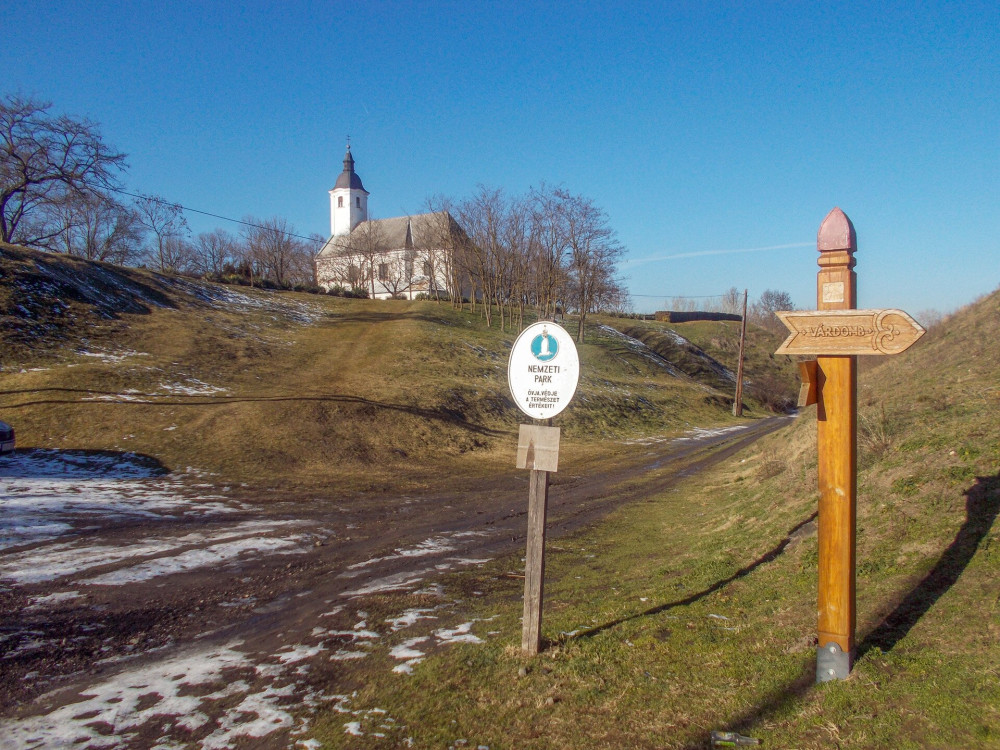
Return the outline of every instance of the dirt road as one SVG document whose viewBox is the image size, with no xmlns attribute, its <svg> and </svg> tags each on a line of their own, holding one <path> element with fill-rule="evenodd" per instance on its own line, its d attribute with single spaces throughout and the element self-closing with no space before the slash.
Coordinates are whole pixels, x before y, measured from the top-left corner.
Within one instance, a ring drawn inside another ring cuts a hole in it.
<svg viewBox="0 0 1000 750">
<path fill-rule="evenodd" d="M 0 462 L 0 748 L 142 748 L 317 747 L 309 737 L 311 715 L 320 707 L 344 712 L 346 732 L 361 733 L 392 727 L 392 716 L 352 707 L 350 695 L 374 654 L 387 654 L 395 672 L 407 673 L 432 649 L 499 636 L 487 622 L 463 622 L 458 600 L 445 594 L 437 579 L 447 572 L 471 568 L 524 548 L 528 474 L 515 472 L 456 491 L 392 497 L 270 499 L 266 506 L 250 487 L 217 486 L 194 471 L 163 476 L 139 456 L 37 451 L 20 452 Z M 550 499 L 548 534 L 553 539 L 594 522 L 617 506 L 656 494 L 680 479 L 703 469 L 787 422 L 777 418 L 723 431 L 696 431 L 683 439 L 635 444 L 629 458 L 612 472 L 582 476 L 555 474 Z"/>
</svg>

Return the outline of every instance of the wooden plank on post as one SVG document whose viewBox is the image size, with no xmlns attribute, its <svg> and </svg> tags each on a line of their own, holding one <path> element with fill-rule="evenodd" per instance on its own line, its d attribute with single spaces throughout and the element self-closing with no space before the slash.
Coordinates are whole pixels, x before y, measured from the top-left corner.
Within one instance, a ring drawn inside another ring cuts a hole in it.
<svg viewBox="0 0 1000 750">
<path fill-rule="evenodd" d="M 818 385 L 817 360 L 807 360 L 799 363 L 801 383 L 797 406 L 801 408 L 817 403 L 818 397 Z"/>
<path fill-rule="evenodd" d="M 516 460 L 516 468 L 554 472 L 558 471 L 558 459 L 560 435 L 560 428 L 548 426 L 521 424 L 519 428 L 519 435 Z"/>
<path fill-rule="evenodd" d="M 522 652 L 529 656 L 537 656 L 541 647 L 541 627 L 543 598 L 545 527 L 549 484 L 549 471 L 533 470 L 530 474 L 527 541 L 522 636 Z"/>
<path fill-rule="evenodd" d="M 894 309 L 852 310 L 780 311 L 775 313 L 791 333 L 775 353 L 793 355 L 841 354 L 846 355 L 893 355 L 905 351 L 925 333 L 924 329 L 904 311 Z"/>
</svg>

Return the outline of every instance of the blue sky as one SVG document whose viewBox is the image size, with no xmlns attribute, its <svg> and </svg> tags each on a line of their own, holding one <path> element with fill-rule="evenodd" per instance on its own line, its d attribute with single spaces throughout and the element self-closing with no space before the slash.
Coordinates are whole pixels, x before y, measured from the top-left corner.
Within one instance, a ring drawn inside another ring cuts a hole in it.
<svg viewBox="0 0 1000 750">
<path fill-rule="evenodd" d="M 816 231 L 826 212 L 840 205 L 858 229 L 859 306 L 951 311 L 1000 285 L 1000 4 L 993 2 L 810 3 L 798 2 L 524 3 L 335 3 L 43 2 L 3 4 L 0 23 L 5 28 L 3 90 L 52 100 L 54 109 L 98 121 L 106 140 L 129 155 L 128 187 L 222 216 L 285 216 L 301 234 L 329 232 L 329 191 L 341 170 L 347 134 L 376 218 L 420 212 L 429 196 L 467 197 L 481 184 L 519 194 L 544 182 L 588 196 L 605 211 L 628 251 L 620 269 L 639 310 L 659 309 L 674 295 L 716 295 L 735 285 L 756 297 L 767 288 L 786 290 L 801 309 L 815 307 Z M 194 232 L 238 226 L 189 213 Z"/>
</svg>

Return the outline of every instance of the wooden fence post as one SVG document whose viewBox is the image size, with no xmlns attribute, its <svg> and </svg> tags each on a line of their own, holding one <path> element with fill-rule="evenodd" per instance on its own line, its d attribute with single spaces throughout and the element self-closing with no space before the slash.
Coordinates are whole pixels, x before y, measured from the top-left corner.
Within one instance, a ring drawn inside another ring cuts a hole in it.
<svg viewBox="0 0 1000 750">
<path fill-rule="evenodd" d="M 855 648 L 856 600 L 855 568 L 856 540 L 857 373 L 855 356 L 818 356 L 817 361 L 818 393 L 818 466 L 820 494 L 818 528 L 819 548 L 817 682 L 846 678 L 852 668 Z M 818 231 L 819 270 L 817 282 L 817 304 L 819 310 L 857 309 L 857 293 L 854 254 L 857 248 L 855 229 L 850 220 L 838 207 L 825 217 Z"/>
</svg>

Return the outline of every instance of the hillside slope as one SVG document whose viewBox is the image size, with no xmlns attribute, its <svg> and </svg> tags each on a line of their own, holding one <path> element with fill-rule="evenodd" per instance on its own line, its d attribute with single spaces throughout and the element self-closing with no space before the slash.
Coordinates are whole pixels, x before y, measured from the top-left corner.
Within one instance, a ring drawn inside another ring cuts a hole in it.
<svg viewBox="0 0 1000 750">
<path fill-rule="evenodd" d="M 545 651 L 535 659 L 522 658 L 519 651 L 522 581 L 509 575 L 523 564 L 519 557 L 495 561 L 480 571 L 455 575 L 453 590 L 487 592 L 482 600 L 465 596 L 461 618 L 503 635 L 465 649 L 432 655 L 404 682 L 388 670 L 374 670 L 352 705 L 361 718 L 367 710 L 387 711 L 417 746 L 433 746 L 468 737 L 469 746 L 678 748 L 706 748 L 711 729 L 734 730 L 776 748 L 997 748 L 1000 735 L 1000 602 L 996 584 L 1000 563 L 1000 432 L 1000 352 L 992 339 L 1000 324 L 1000 290 L 954 315 L 907 352 L 863 373 L 860 379 L 860 426 L 857 558 L 857 660 L 849 680 L 815 684 L 818 568 L 816 408 L 810 406 L 791 428 L 771 435 L 716 467 L 644 502 L 624 506 L 602 523 L 548 548 L 546 559 Z M 330 747 L 358 747 L 339 713 L 327 712 L 316 721 L 320 736 Z M 359 732 L 380 731 L 362 720 Z"/>
<path fill-rule="evenodd" d="M 150 455 L 172 470 L 193 466 L 229 481 L 250 481 L 271 485 L 373 489 L 392 483 L 421 486 L 447 474 L 491 472 L 511 465 L 519 416 L 506 391 L 506 358 L 516 332 L 486 328 L 479 315 L 430 302 L 372 301 L 236 288 L 7 247 L 0 249 L 0 345 L 0 414 L 17 426 L 20 446 L 134 452 Z M 594 326 L 581 350 L 581 386 L 571 408 L 557 419 L 567 440 L 578 443 L 578 461 L 602 460 L 633 438 L 679 434 L 690 428 L 731 424 L 726 392 L 677 371 L 667 361 L 609 329 Z"/>
</svg>

